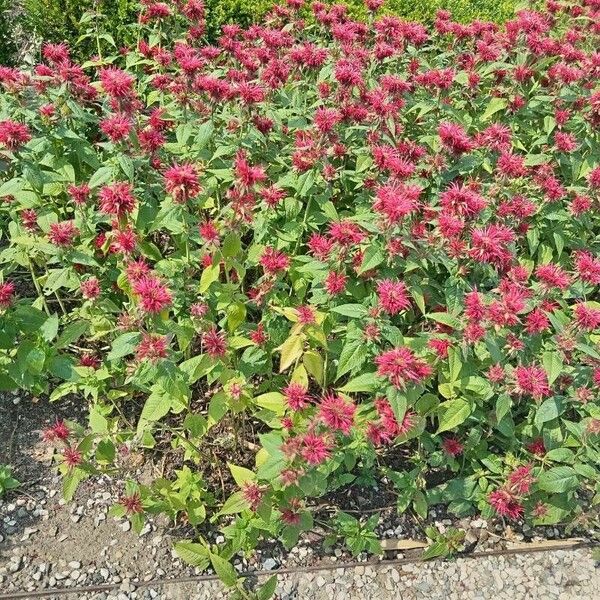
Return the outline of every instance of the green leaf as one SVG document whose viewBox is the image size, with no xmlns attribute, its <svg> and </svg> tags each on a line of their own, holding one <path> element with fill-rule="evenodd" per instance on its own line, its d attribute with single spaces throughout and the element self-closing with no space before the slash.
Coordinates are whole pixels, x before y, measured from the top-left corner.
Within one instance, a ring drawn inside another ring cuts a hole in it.
<svg viewBox="0 0 600 600">
<path fill-rule="evenodd" d="M 351 380 L 338 390 L 344 392 L 370 392 L 375 391 L 377 387 L 381 387 L 381 384 L 378 380 L 375 373 L 365 373 Z"/>
<path fill-rule="evenodd" d="M 368 347 L 360 340 L 353 340 L 351 339 L 346 342 L 341 352 L 337 369 L 336 380 L 340 379 L 345 374 L 362 366 L 368 355 Z"/>
<path fill-rule="evenodd" d="M 323 385 L 324 371 L 324 363 L 323 359 L 319 353 L 313 350 L 308 350 L 303 354 L 302 361 L 308 373 L 313 376 L 316 381 L 321 385 Z"/>
<path fill-rule="evenodd" d="M 367 249 L 364 254 L 362 262 L 360 266 L 357 271 L 359 275 L 372 270 L 376 268 L 380 264 L 384 261 L 384 256 L 380 250 L 374 245 L 370 245 Z"/>
<path fill-rule="evenodd" d="M 561 399 L 558 397 L 553 396 L 553 397 L 546 399 L 537 409 L 534 422 L 539 430 L 543 424 L 556 418 L 562 413 L 563 408 Z"/>
<path fill-rule="evenodd" d="M 218 555 L 211 552 L 210 555 L 210 560 L 215 571 L 219 578 L 226 587 L 235 587 L 237 584 L 237 574 L 232 564 L 228 561 Z"/>
<path fill-rule="evenodd" d="M 490 100 L 481 118 L 481 121 L 486 121 L 493 115 L 497 112 L 505 109 L 508 105 L 507 100 L 500 98 L 495 97 Z"/>
<path fill-rule="evenodd" d="M 150 422 L 156 422 L 168 414 L 171 409 L 172 403 L 171 397 L 160 385 L 154 384 L 152 392 L 147 399 L 141 413 L 138 424 L 138 432 L 139 434 L 146 424 Z"/>
<path fill-rule="evenodd" d="M 361 318 L 367 315 L 368 311 L 363 305 L 359 304 L 345 304 L 340 306 L 332 307 L 329 311 L 345 316 L 353 318 Z"/>
<path fill-rule="evenodd" d="M 174 549 L 176 553 L 183 561 L 204 571 L 209 565 L 210 561 L 208 548 L 201 544 L 184 541 L 174 542 Z"/>
<path fill-rule="evenodd" d="M 136 348 L 140 340 L 141 334 L 136 332 L 128 332 L 119 336 L 113 341 L 110 353 L 106 356 L 108 361 L 113 361 L 124 357 L 132 353 Z"/>
<path fill-rule="evenodd" d="M 46 321 L 43 325 L 40 330 L 43 336 L 46 341 L 51 342 L 56 336 L 58 331 L 59 323 L 58 313 L 53 313 Z"/>
<path fill-rule="evenodd" d="M 561 493 L 573 490 L 578 487 L 579 482 L 576 471 L 572 467 L 566 466 L 556 466 L 544 472 L 539 476 L 538 483 L 539 489 L 550 493 Z"/>
<path fill-rule="evenodd" d="M 246 468 L 234 465 L 235 464 L 228 463 L 229 469 L 237 485 L 241 487 L 247 482 L 252 482 L 256 481 L 256 474 L 252 471 Z"/>
<path fill-rule="evenodd" d="M 542 356 L 542 362 L 545 370 L 548 376 L 548 383 L 551 385 L 560 375 L 562 371 L 563 367 L 563 362 L 558 352 L 544 352 Z"/>
<path fill-rule="evenodd" d="M 286 408 L 283 395 L 279 392 L 269 392 L 258 396 L 253 399 L 253 402 L 260 407 L 273 412 L 278 416 L 283 416 L 285 412 Z"/>
<path fill-rule="evenodd" d="M 236 257 L 239 253 L 241 249 L 241 241 L 239 235 L 233 232 L 228 234 L 223 241 L 222 250 L 223 256 L 228 257 Z"/>
<path fill-rule="evenodd" d="M 437 434 L 454 429 L 465 421 L 469 416 L 471 412 L 471 408 L 469 403 L 462 399 L 458 398 L 442 403 L 438 408 L 438 412 L 440 413 Z"/>
<path fill-rule="evenodd" d="M 199 291 L 201 294 L 207 291 L 211 285 L 213 283 L 219 280 L 220 272 L 220 266 L 218 263 L 215 265 L 211 265 L 203 270 L 200 280 Z"/>
<path fill-rule="evenodd" d="M 275 593 L 277 584 L 277 575 L 273 575 L 260 588 L 257 593 L 257 600 L 270 600 Z"/>
<path fill-rule="evenodd" d="M 281 352 L 279 373 L 282 373 L 294 363 L 303 353 L 304 339 L 302 335 L 292 335 L 286 339 L 286 341 L 278 348 Z"/>
<path fill-rule="evenodd" d="M 434 313 L 425 314 L 426 318 L 431 319 L 442 324 L 450 327 L 454 329 L 460 329 L 461 323 L 459 319 L 445 312 L 436 312 Z"/>
</svg>

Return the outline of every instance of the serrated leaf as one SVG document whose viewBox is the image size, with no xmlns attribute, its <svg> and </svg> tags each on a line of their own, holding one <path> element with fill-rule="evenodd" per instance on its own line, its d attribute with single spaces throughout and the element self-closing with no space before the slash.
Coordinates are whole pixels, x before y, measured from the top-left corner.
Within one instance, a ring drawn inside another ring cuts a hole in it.
<svg viewBox="0 0 600 600">
<path fill-rule="evenodd" d="M 443 403 L 438 407 L 439 419 L 439 426 L 437 432 L 437 434 L 454 429 L 463 423 L 469 416 L 471 412 L 471 408 L 469 403 L 463 399 L 457 398 Z"/>
<path fill-rule="evenodd" d="M 572 467 L 566 466 L 556 466 L 544 472 L 539 476 L 538 485 L 539 489 L 551 493 L 561 493 L 577 489 L 579 482 L 576 471 Z"/>
</svg>

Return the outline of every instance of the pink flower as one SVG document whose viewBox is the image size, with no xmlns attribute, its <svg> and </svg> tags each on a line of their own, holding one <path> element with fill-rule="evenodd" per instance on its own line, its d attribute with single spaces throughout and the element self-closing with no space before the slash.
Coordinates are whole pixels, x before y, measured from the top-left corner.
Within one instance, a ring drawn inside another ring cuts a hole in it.
<svg viewBox="0 0 600 600">
<path fill-rule="evenodd" d="M 475 144 L 470 138 L 462 126 L 454 123 L 446 122 L 442 122 L 438 128 L 438 133 L 443 145 L 454 154 L 460 154 L 469 152 L 475 148 Z"/>
<path fill-rule="evenodd" d="M 143 506 L 140 494 L 136 492 L 129 495 L 125 495 L 119 499 L 119 504 L 124 508 L 127 515 L 132 515 L 139 514 L 143 512 Z"/>
<path fill-rule="evenodd" d="M 129 97 L 133 95 L 134 78 L 127 72 L 115 67 L 100 68 L 99 75 L 104 91 L 111 96 L 120 99 Z"/>
<path fill-rule="evenodd" d="M 298 411 L 307 407 L 310 402 L 310 397 L 305 387 L 298 383 L 292 382 L 287 387 L 282 390 L 287 404 L 290 409 L 294 411 Z"/>
<path fill-rule="evenodd" d="M 166 336 L 150 334 L 144 334 L 136 349 L 136 359 L 139 361 L 147 360 L 154 363 L 161 359 L 166 358 L 168 354 L 168 342 Z"/>
<path fill-rule="evenodd" d="M 327 133 L 331 131 L 337 123 L 341 122 L 342 116 L 338 110 L 319 107 L 315 113 L 314 121 L 317 128 L 321 133 Z"/>
<path fill-rule="evenodd" d="M 216 328 L 214 327 L 202 335 L 202 343 L 207 354 L 213 358 L 221 358 L 226 354 L 227 346 L 225 336 L 222 332 L 218 332 Z"/>
<path fill-rule="evenodd" d="M 0 308 L 6 309 L 12 304 L 14 296 L 15 284 L 9 281 L 8 282 L 0 283 Z"/>
<path fill-rule="evenodd" d="M 114 114 L 116 115 L 111 115 L 100 122 L 100 130 L 113 142 L 118 142 L 127 138 L 132 128 L 132 124 L 130 120 L 127 116 L 120 114 Z"/>
<path fill-rule="evenodd" d="M 126 265 L 126 270 L 125 270 L 127 279 L 130 284 L 134 282 L 139 280 L 150 273 L 150 267 L 146 261 L 142 258 L 138 259 L 129 261 Z"/>
<path fill-rule="evenodd" d="M 327 291 L 330 295 L 337 295 L 343 293 L 345 289 L 348 278 L 344 273 L 329 272 L 325 281 L 325 287 Z"/>
<path fill-rule="evenodd" d="M 514 369 L 515 386 L 515 390 L 518 394 L 531 396 L 536 400 L 550 396 L 552 392 L 549 386 L 546 372 L 543 368 L 531 365 L 527 366 L 519 366 Z"/>
<path fill-rule="evenodd" d="M 175 165 L 165 171 L 164 178 L 166 191 L 172 196 L 175 202 L 182 204 L 191 198 L 197 197 L 201 190 L 198 173 L 194 165 L 188 163 L 179 165 Z"/>
<path fill-rule="evenodd" d="M 531 486 L 535 480 L 532 473 L 532 469 L 531 465 L 524 465 L 519 467 L 509 474 L 506 484 L 507 488 L 513 493 L 517 495 L 524 495 L 529 493 Z"/>
<path fill-rule="evenodd" d="M 73 221 L 64 221 L 57 223 L 52 223 L 50 226 L 50 230 L 48 236 L 49 241 L 57 246 L 65 248 L 72 246 L 75 238 L 79 235 L 79 231 Z"/>
<path fill-rule="evenodd" d="M 303 325 L 308 325 L 316 323 L 316 318 L 314 309 L 310 306 L 300 306 L 296 308 L 297 318 L 298 316 L 298 322 Z"/>
<path fill-rule="evenodd" d="M 538 456 L 543 456 L 546 454 L 546 450 L 544 442 L 542 438 L 537 438 L 525 446 L 527 451 Z"/>
<path fill-rule="evenodd" d="M 218 229 L 213 221 L 207 221 L 200 224 L 199 227 L 199 234 L 206 242 L 210 244 L 215 244 L 219 242 L 220 237 Z"/>
<path fill-rule="evenodd" d="M 573 310 L 574 316 L 577 324 L 580 329 L 591 332 L 599 328 L 600 328 L 600 309 L 590 307 L 581 302 L 576 304 Z"/>
<path fill-rule="evenodd" d="M 266 174 L 264 168 L 257 166 L 251 166 L 248 162 L 246 153 L 244 151 L 240 151 L 236 156 L 234 167 L 236 176 L 244 186 L 249 187 L 266 179 Z"/>
<path fill-rule="evenodd" d="M 396 281 L 389 279 L 383 279 L 377 283 L 377 293 L 379 306 L 386 312 L 391 315 L 395 315 L 410 308 L 410 301 L 408 297 L 406 285 L 402 282 Z"/>
<path fill-rule="evenodd" d="M 141 309 L 145 312 L 151 314 L 155 314 L 164 310 L 170 306 L 172 302 L 172 297 L 168 289 L 161 283 L 159 279 L 150 275 L 147 275 L 140 278 L 132 284 L 132 291 L 139 297 Z"/>
<path fill-rule="evenodd" d="M 72 447 L 68 447 L 63 450 L 63 458 L 64 464 L 68 467 L 69 471 L 78 466 L 83 462 L 83 458 L 82 453 L 77 449 Z"/>
<path fill-rule="evenodd" d="M 84 183 L 80 185 L 70 185 L 67 189 L 68 194 L 73 200 L 76 205 L 84 205 L 89 197 L 91 191 L 88 185 Z"/>
<path fill-rule="evenodd" d="M 373 210 L 381 214 L 386 217 L 390 224 L 397 224 L 405 217 L 417 210 L 422 189 L 418 186 L 405 184 L 394 181 L 393 182 L 382 186 L 377 190 L 376 199 L 373 204 Z"/>
<path fill-rule="evenodd" d="M 133 189 L 130 183 L 124 182 L 117 182 L 112 184 L 102 187 L 98 195 L 100 209 L 103 213 L 116 216 L 118 218 L 125 216 L 133 211 L 136 206 L 136 200 L 133 194 Z"/>
<path fill-rule="evenodd" d="M 545 264 L 537 267 L 534 274 L 548 287 L 555 287 L 561 290 L 565 290 L 569 287 L 571 282 L 570 278 L 566 272 L 558 266 L 554 264 Z"/>
<path fill-rule="evenodd" d="M 433 371 L 431 367 L 423 360 L 417 357 L 411 349 L 407 347 L 400 347 L 385 352 L 375 358 L 375 362 L 378 368 L 377 374 L 382 377 L 387 377 L 394 386 L 400 389 L 404 389 L 408 383 L 419 383 L 431 375 Z"/>
<path fill-rule="evenodd" d="M 274 274 L 288 269 L 290 265 L 290 260 L 288 256 L 272 247 L 267 246 L 264 250 L 259 260 L 260 263 L 263 267 L 266 273 L 270 274 Z"/>
<path fill-rule="evenodd" d="M 0 121 L 0 144 L 3 144 L 8 150 L 15 151 L 17 150 L 31 139 L 31 135 L 27 126 L 17 122 L 9 120 Z"/>
<path fill-rule="evenodd" d="M 99 281 L 96 277 L 92 277 L 87 280 L 81 283 L 80 288 L 82 295 L 84 298 L 93 300 L 99 297 L 101 292 Z"/>
<path fill-rule="evenodd" d="M 70 430 L 64 421 L 57 420 L 54 425 L 42 431 L 42 437 L 44 441 L 51 442 L 58 440 L 62 441 L 66 441 L 70 434 Z"/>
<path fill-rule="evenodd" d="M 490 225 L 479 229 L 473 229 L 471 237 L 471 247 L 470 256 L 474 260 L 492 264 L 499 267 L 505 266 L 512 258 L 512 252 L 507 248 L 508 244 L 514 241 L 515 237 L 514 231 L 508 227 L 503 225 Z"/>
<path fill-rule="evenodd" d="M 244 498 L 249 505 L 252 511 L 256 511 L 259 507 L 263 497 L 263 493 L 258 484 L 254 482 L 248 481 L 242 485 L 242 494 Z"/>
<path fill-rule="evenodd" d="M 333 393 L 327 393 L 322 397 L 319 407 L 319 414 L 322 421 L 329 427 L 335 430 L 339 430 L 346 435 L 348 435 L 353 424 L 356 407 L 354 403 L 345 401 L 341 396 Z"/>
<path fill-rule="evenodd" d="M 598 189 L 600 188 L 600 165 L 591 171 L 588 175 L 588 180 L 590 187 Z M 0 140 L 1 142 L 1 135 Z"/>
<path fill-rule="evenodd" d="M 575 268 L 580 279 L 585 282 L 594 285 L 600 285 L 600 259 L 595 257 L 590 253 L 585 251 L 575 252 Z"/>
<path fill-rule="evenodd" d="M 329 458 L 331 451 L 331 442 L 324 437 L 324 436 L 313 433 L 306 433 L 302 439 L 301 455 L 310 465 L 319 465 Z"/>
<path fill-rule="evenodd" d="M 488 495 L 488 500 L 490 504 L 499 515 L 515 520 L 521 517 L 524 513 L 524 508 L 514 496 L 504 489 L 499 489 L 492 492 Z"/>
<path fill-rule="evenodd" d="M 449 455 L 453 457 L 457 456 L 463 453 L 464 448 L 462 444 L 455 438 L 445 438 L 442 442 L 442 447 L 444 451 Z"/>
</svg>

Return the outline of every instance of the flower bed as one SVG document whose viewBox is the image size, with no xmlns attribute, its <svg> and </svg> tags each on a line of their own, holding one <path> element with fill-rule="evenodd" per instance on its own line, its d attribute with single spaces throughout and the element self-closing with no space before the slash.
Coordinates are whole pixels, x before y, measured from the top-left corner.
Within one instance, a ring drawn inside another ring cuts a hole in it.
<svg viewBox="0 0 600 600">
<path fill-rule="evenodd" d="M 146 4 L 138 48 L 94 62 L 73 64 L 67 46 L 47 44 L 33 73 L 0 68 L 1 261 L 4 282 L 0 284 L 2 387 L 49 392 L 51 402 L 75 393 L 89 400 L 89 427 L 59 422 L 44 434 L 59 450 L 67 498 L 80 481 L 99 472 L 126 473 L 127 456 L 142 451 L 168 457 L 169 470 L 151 484 L 128 481 L 114 511 L 141 528 L 145 514 L 165 513 L 196 528 L 198 540 L 177 546 L 182 556 L 200 566 L 211 565 L 233 586 L 236 578 L 224 559 L 253 548 L 260 538 L 281 539 L 288 547 L 313 526 L 314 499 L 352 486 L 392 488 L 399 509 L 425 519 L 431 505 L 444 504 L 456 515 L 478 513 L 541 524 L 597 519 L 600 416 L 600 286 L 599 231 L 600 170 L 599 9 L 597 2 L 549 2 L 544 12 L 522 11 L 502 29 L 490 23 L 457 24 L 441 11 L 432 30 L 387 15 L 374 19 L 372 27 L 348 19 L 343 8 L 313 5 L 317 23 L 306 27 L 296 13 L 303 2 L 290 0 L 259 27 L 226 27 L 216 47 L 197 44 L 203 3 Z M 362 524 L 341 512 L 329 525 L 356 552 L 377 550 L 372 519 Z M 227 543 L 219 550 L 204 543 L 201 533 L 208 522 L 224 527 Z M 437 540 L 440 554 L 456 539 Z M 375 13 L 382 2 L 366 2 Z"/>
</svg>

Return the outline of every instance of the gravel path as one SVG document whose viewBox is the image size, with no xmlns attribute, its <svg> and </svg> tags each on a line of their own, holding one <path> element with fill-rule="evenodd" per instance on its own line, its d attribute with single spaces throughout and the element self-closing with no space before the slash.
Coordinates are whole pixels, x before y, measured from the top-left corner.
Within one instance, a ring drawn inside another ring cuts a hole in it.
<svg viewBox="0 0 600 600">
<path fill-rule="evenodd" d="M 51 447 L 40 442 L 40 429 L 62 416 L 61 411 L 77 414 L 78 405 L 46 405 L 42 403 L 24 403 L 15 398 L 0 395 L 0 463 L 11 463 L 24 486 L 0 501 L 0 595 L 45 590 L 53 600 L 146 600 L 155 598 L 169 600 L 218 600 L 228 598 L 219 582 L 158 585 L 150 581 L 199 575 L 200 571 L 184 563 L 172 554 L 172 541 L 190 535 L 185 529 L 176 529 L 163 518 L 148 522 L 140 537 L 132 532 L 129 522 L 111 518 L 107 512 L 120 492 L 109 477 L 94 478 L 81 484 L 74 502 L 66 503 L 61 498 L 61 481 L 53 469 Z M 600 600 L 600 571 L 595 564 L 590 550 L 559 550 L 514 556 L 459 559 L 455 562 L 413 563 L 396 567 L 366 565 L 346 570 L 334 566 L 353 559 L 343 547 L 337 546 L 323 559 L 318 538 L 306 538 L 288 554 L 277 546 L 265 547 L 249 559 L 236 557 L 235 566 L 239 571 L 272 570 L 282 567 L 310 566 L 325 560 L 334 570 L 282 575 L 279 579 L 276 600 L 376 600 L 421 598 L 450 600 L 468 598 L 488 599 Z M 474 517 L 457 523 L 467 532 L 466 540 L 472 550 L 478 552 L 508 548 L 524 541 L 537 542 L 562 536 L 558 529 L 549 527 L 536 531 L 518 531 Z M 409 522 L 392 523 L 384 518 L 378 535 L 389 541 L 416 538 Z M 53 590 L 108 584 L 116 587 L 106 592 L 57 596 Z M 421 552 L 389 543 L 386 558 L 412 559 Z M 431 522 L 441 531 L 455 523 L 432 511 Z M 214 542 L 224 541 L 221 535 L 216 535 Z M 360 555 L 359 560 L 366 561 L 367 555 Z M 595 537 L 590 530 L 584 537 Z"/>
<path fill-rule="evenodd" d="M 459 559 L 453 562 L 438 562 L 407 564 L 398 567 L 386 566 L 361 566 L 350 570 L 338 569 L 313 573 L 300 573 L 280 576 L 275 599 L 280 600 L 405 600 L 419 599 L 438 600 L 538 600 L 595 600 L 600 598 L 600 571 L 589 550 L 556 550 L 542 553 L 487 557 L 472 559 Z M 82 594 L 65 597 L 83 600 L 143 600 L 150 599 L 179 600 L 225 600 L 228 596 L 218 582 L 197 584 L 187 583 L 135 590 L 135 583 L 126 583 L 120 590 L 110 593 Z"/>
</svg>

